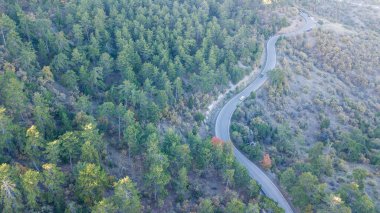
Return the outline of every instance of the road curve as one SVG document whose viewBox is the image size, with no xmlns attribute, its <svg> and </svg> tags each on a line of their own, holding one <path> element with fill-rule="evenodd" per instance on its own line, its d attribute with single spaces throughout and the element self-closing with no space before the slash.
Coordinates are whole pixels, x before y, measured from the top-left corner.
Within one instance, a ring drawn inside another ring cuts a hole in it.
<svg viewBox="0 0 380 213">
<path fill-rule="evenodd" d="M 225 141 L 231 141 L 230 136 L 230 125 L 232 116 L 238 105 L 241 102 L 240 97 L 244 96 L 247 97 L 253 92 L 259 89 L 268 79 L 267 72 L 275 68 L 276 62 L 276 55 L 275 44 L 280 36 L 291 36 L 300 34 L 311 29 L 314 25 L 314 23 L 306 13 L 299 13 L 305 21 L 303 27 L 293 32 L 285 34 L 272 36 L 267 42 L 266 47 L 266 58 L 265 65 L 261 72 L 263 76 L 257 78 L 252 82 L 242 91 L 230 99 L 222 108 L 217 117 L 215 127 L 215 135 Z M 278 188 L 266 174 L 256 165 L 246 157 L 233 145 L 233 151 L 236 158 L 248 171 L 250 176 L 258 182 L 261 186 L 262 190 L 265 194 L 267 196 L 275 201 L 284 209 L 286 213 L 294 213 L 288 202 Z"/>
</svg>

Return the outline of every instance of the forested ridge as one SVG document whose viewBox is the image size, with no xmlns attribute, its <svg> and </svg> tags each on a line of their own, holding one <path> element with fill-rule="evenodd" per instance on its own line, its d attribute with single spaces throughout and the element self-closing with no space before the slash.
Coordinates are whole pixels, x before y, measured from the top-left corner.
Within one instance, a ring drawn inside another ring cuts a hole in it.
<svg viewBox="0 0 380 213">
<path fill-rule="evenodd" d="M 215 139 L 201 138 L 197 132 L 204 118 L 200 110 L 205 99 L 241 79 L 248 71 L 238 66 L 238 61 L 246 66 L 257 64 L 262 51 L 262 42 L 280 27 L 287 24 L 285 19 L 275 15 L 270 18 L 263 18 L 264 7 L 260 1 L 207 0 L 178 1 L 128 0 L 42 0 L 24 1 L 2 0 L 0 6 L 0 207 L 3 212 L 180 212 L 196 211 L 201 212 L 258 212 L 260 208 L 278 212 L 282 211 L 275 203 L 259 193 L 259 186 L 235 160 L 228 144 Z"/>
</svg>

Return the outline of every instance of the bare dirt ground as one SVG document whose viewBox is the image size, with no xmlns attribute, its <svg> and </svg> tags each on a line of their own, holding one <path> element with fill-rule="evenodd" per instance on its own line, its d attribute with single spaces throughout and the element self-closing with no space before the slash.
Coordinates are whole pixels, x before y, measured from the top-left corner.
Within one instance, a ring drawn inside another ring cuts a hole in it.
<svg viewBox="0 0 380 213">
<path fill-rule="evenodd" d="M 353 31 L 347 28 L 343 25 L 339 23 L 333 22 L 328 21 L 327 19 L 320 18 L 318 19 L 323 21 L 323 25 L 320 27 L 324 30 L 328 30 L 333 31 L 339 34 L 355 33 L 355 31 Z"/>
<path fill-rule="evenodd" d="M 372 9 L 379 10 L 380 12 L 380 2 L 376 1 L 372 0 L 374 1 L 349 1 L 347 2 L 355 6 L 364 7 Z"/>
<path fill-rule="evenodd" d="M 380 17 L 380 2 L 376 0 L 333 0 L 326 3 L 321 2 L 315 5 L 313 1 L 305 1 L 302 6 L 308 11 L 321 18 L 329 21 L 335 23 L 341 23 L 346 27 L 355 31 L 360 30 L 364 30 L 366 31 L 371 30 L 380 33 L 380 25 L 378 25 L 378 21 Z"/>
<path fill-rule="evenodd" d="M 296 29 L 300 29 L 303 24 L 304 24 L 304 20 L 300 17 L 296 18 L 292 18 L 291 20 L 293 21 L 291 21 L 290 26 L 283 28 L 277 33 L 279 34 L 283 34 L 295 31 Z"/>
</svg>

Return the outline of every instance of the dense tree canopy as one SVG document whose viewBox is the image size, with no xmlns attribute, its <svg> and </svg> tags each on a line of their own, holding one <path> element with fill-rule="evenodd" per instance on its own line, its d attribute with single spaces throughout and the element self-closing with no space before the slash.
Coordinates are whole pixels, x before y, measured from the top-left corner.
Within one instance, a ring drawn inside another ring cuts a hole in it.
<svg viewBox="0 0 380 213">
<path fill-rule="evenodd" d="M 183 1 L 121 0 L 51 0 L 47 1 L 5 0 L 0 3 L 0 206 L 6 212 L 33 211 L 40 212 L 149 212 L 153 209 L 180 211 L 192 211 L 198 207 L 205 212 L 221 209 L 227 211 L 241 211 L 251 199 L 258 205 L 261 198 L 258 193 L 259 187 L 256 182 L 250 182 L 246 171 L 235 162 L 229 144 L 225 143 L 215 146 L 199 133 L 205 117 L 200 111 L 209 97 L 228 87 L 230 82 L 237 83 L 250 70 L 242 68 L 257 65 L 262 51 L 263 41 L 279 27 L 279 17 L 275 16 L 269 20 L 263 18 L 266 8 L 260 1 L 206 0 Z M 215 182 L 217 191 L 228 190 L 232 193 L 216 206 L 209 202 L 214 190 L 205 187 L 210 182 Z M 249 183 L 250 190 L 242 189 Z"/>
</svg>

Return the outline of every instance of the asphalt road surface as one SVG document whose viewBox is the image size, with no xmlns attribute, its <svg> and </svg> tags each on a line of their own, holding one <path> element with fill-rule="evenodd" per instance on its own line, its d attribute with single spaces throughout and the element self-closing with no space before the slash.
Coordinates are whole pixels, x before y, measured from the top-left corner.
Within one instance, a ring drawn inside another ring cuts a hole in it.
<svg viewBox="0 0 380 213">
<path fill-rule="evenodd" d="M 306 13 L 301 12 L 300 15 L 305 21 L 304 25 L 299 29 L 293 32 L 285 34 L 272 36 L 267 42 L 266 47 L 266 60 L 265 65 L 261 72 L 262 74 L 245 88 L 244 90 L 230 99 L 222 108 L 218 115 L 215 126 L 215 135 L 219 138 L 225 141 L 231 141 L 230 136 L 230 125 L 232 116 L 237 107 L 242 101 L 242 96 L 247 97 L 253 92 L 259 89 L 268 79 L 267 72 L 275 68 L 276 62 L 276 52 L 275 45 L 280 36 L 293 36 L 310 30 L 314 25 L 314 23 Z M 256 165 L 246 157 L 234 146 L 233 147 L 234 154 L 236 158 L 248 171 L 250 176 L 258 182 L 261 186 L 262 190 L 266 196 L 272 199 L 278 203 L 278 205 L 284 209 L 286 213 L 294 213 L 288 202 L 278 188 L 266 174 Z"/>
</svg>

